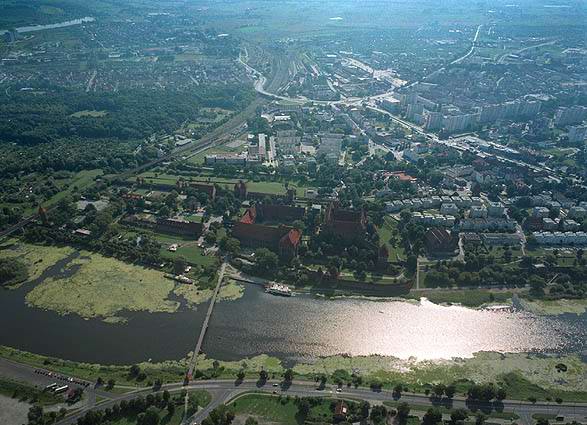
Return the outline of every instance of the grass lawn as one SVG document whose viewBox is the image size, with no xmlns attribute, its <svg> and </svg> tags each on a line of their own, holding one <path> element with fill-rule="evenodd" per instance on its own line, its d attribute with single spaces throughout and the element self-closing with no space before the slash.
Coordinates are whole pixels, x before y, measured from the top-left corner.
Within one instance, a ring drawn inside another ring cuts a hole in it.
<svg viewBox="0 0 587 425">
<path fill-rule="evenodd" d="M 237 415 L 252 415 L 259 416 L 268 421 L 279 423 L 281 425 L 299 425 L 301 420 L 297 415 L 298 408 L 293 399 L 261 394 L 248 394 L 238 398 L 229 405 Z M 329 399 L 324 399 L 317 405 L 312 407 L 307 418 L 307 421 L 328 423 L 332 421 L 333 413 L 330 407 L 332 401 Z"/>
<path fill-rule="evenodd" d="M 217 257 L 204 255 L 204 250 L 197 246 L 195 242 L 187 243 L 179 241 L 171 243 L 178 243 L 178 249 L 174 252 L 170 252 L 167 245 L 161 248 L 161 257 L 172 260 L 180 256 L 184 257 L 189 264 L 194 265 L 207 266 L 215 263 Z"/>
<path fill-rule="evenodd" d="M 392 276 L 369 272 L 366 273 L 366 278 L 363 280 L 357 279 L 354 275 L 352 270 L 347 269 L 343 269 L 340 273 L 340 278 L 346 280 L 354 281 L 358 282 L 376 284 L 384 284 L 388 285 L 399 284 L 404 284 L 403 280 L 399 280 Z"/>
<path fill-rule="evenodd" d="M 178 395 L 174 395 L 171 400 L 177 405 L 173 415 L 169 415 L 167 409 L 157 409 L 160 416 L 160 420 L 159 425 L 180 425 L 182 422 L 184 412 L 182 400 L 178 399 Z M 196 398 L 200 407 L 205 407 L 211 400 L 210 394 L 207 391 L 201 390 L 190 391 L 190 395 Z M 133 425 L 137 424 L 137 415 L 130 415 L 113 420 L 109 422 L 112 425 Z"/>
<path fill-rule="evenodd" d="M 510 302 L 513 294 L 508 291 L 496 291 L 480 289 L 473 289 L 469 290 L 449 290 L 419 291 L 413 291 L 404 297 L 412 299 L 419 299 L 423 297 L 436 304 L 447 303 L 456 303 L 468 307 L 478 307 L 485 304 L 494 303 L 502 303 L 506 304 Z"/>
<path fill-rule="evenodd" d="M 43 203 L 44 207 L 50 206 L 55 204 L 68 195 L 74 192 L 74 187 L 81 191 L 92 184 L 94 180 L 94 178 L 103 174 L 102 169 L 95 169 L 93 170 L 84 170 L 79 172 L 69 180 L 66 181 L 69 185 L 68 188 L 54 195 Z"/>
<path fill-rule="evenodd" d="M 249 394 L 241 397 L 230 404 L 236 415 L 242 415 L 247 414 L 264 417 L 264 419 L 276 422 L 282 425 L 300 425 L 296 418 L 296 414 L 298 410 L 293 401 L 289 401 L 283 404 L 279 401 L 277 397 L 273 397 L 268 395 L 254 394 Z"/>
<path fill-rule="evenodd" d="M 389 260 L 395 262 L 399 260 L 401 261 L 405 260 L 406 256 L 403 247 L 399 246 L 399 242 L 400 238 L 399 233 L 397 229 L 397 222 L 390 217 L 386 216 L 384 219 L 384 224 L 380 227 L 377 228 L 381 243 L 385 243 L 389 251 Z M 393 236 L 398 242 L 392 245 L 389 241 Z"/>
<path fill-rule="evenodd" d="M 269 194 L 286 194 L 285 182 L 265 181 L 257 181 L 242 179 L 247 185 L 248 190 L 252 192 L 257 192 Z M 150 171 L 141 174 L 140 176 L 146 179 L 146 183 L 169 185 L 170 189 L 175 187 L 177 180 L 182 176 L 162 173 L 157 173 Z M 190 181 L 211 184 L 217 184 L 231 190 L 233 185 L 241 180 L 237 178 L 227 178 L 211 176 L 195 176 L 187 179 Z M 289 188 L 297 188 L 298 196 L 304 196 L 305 190 L 312 187 L 311 185 L 301 184 L 298 182 L 289 182 Z M 127 180 L 133 184 L 137 178 L 134 177 Z"/>
<path fill-rule="evenodd" d="M 139 233 L 145 234 L 161 243 L 161 248 L 160 252 L 162 257 L 166 259 L 171 260 L 180 256 L 183 256 L 189 264 L 194 265 L 207 266 L 215 263 L 217 257 L 204 255 L 204 250 L 196 245 L 196 238 L 178 235 L 169 235 L 148 230 L 142 229 L 138 232 L 133 229 L 128 229 L 124 235 L 126 239 L 135 238 Z M 172 252 L 168 250 L 169 246 L 173 244 L 178 244 L 178 251 Z"/>
</svg>

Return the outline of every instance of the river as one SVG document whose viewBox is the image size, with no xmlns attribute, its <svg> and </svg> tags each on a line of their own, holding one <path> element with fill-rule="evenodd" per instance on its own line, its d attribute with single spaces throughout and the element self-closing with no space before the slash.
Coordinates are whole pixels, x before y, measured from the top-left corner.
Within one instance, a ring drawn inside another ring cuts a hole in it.
<svg viewBox="0 0 587 425">
<path fill-rule="evenodd" d="M 329 300 L 303 295 L 286 298 L 266 294 L 259 286 L 248 286 L 240 300 L 219 302 L 215 308 L 203 348 L 208 357 L 224 360 L 235 360 L 264 353 L 276 356 L 289 363 L 305 359 L 338 354 L 365 355 L 374 354 L 427 360 L 469 357 L 478 351 L 568 353 L 585 351 L 587 314 L 540 317 L 524 311 L 495 311 L 439 306 L 424 300 L 419 303 L 399 301 L 373 301 L 361 299 L 347 299 Z M 124 324 L 109 324 L 97 319 L 85 320 L 75 315 L 61 316 L 55 313 L 26 306 L 23 300 L 34 281 L 14 290 L 0 291 L 0 344 L 38 353 L 72 360 L 108 364 L 127 364 L 151 359 L 157 361 L 182 358 L 193 348 L 208 304 L 204 304 L 193 310 L 184 306 L 178 313 L 125 313 L 129 320 Z"/>
<path fill-rule="evenodd" d="M 18 33 L 26 33 L 39 31 L 44 30 L 62 28 L 81 24 L 95 21 L 95 18 L 91 17 L 84 17 L 82 18 L 50 24 L 40 25 L 32 25 L 19 27 L 15 28 Z M 8 31 L 6 30 L 0 30 L 0 34 L 3 34 Z"/>
</svg>

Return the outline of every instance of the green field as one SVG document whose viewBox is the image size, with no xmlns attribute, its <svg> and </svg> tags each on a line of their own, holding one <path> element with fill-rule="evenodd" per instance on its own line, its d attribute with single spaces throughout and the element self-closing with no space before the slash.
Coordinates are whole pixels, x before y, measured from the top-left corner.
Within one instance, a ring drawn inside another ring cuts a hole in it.
<svg viewBox="0 0 587 425">
<path fill-rule="evenodd" d="M 158 408 L 157 411 L 159 413 L 160 419 L 159 425 L 180 425 L 182 422 L 184 413 L 183 404 L 183 399 L 179 398 L 179 394 L 172 396 L 169 402 L 175 404 L 175 412 L 171 416 L 166 408 L 162 409 Z M 196 390 L 192 391 L 189 391 L 189 395 L 195 399 L 200 408 L 204 407 L 210 403 L 211 397 L 207 391 L 203 390 Z M 108 422 L 112 425 L 133 425 L 137 424 L 137 415 L 131 415 Z"/>
<path fill-rule="evenodd" d="M 197 246 L 197 242 L 195 238 L 191 237 L 186 237 L 179 235 L 171 235 L 160 233 L 145 229 L 141 229 L 140 232 L 130 228 L 125 228 L 124 238 L 129 239 L 133 239 L 140 234 L 144 234 L 160 242 L 161 246 L 160 254 L 165 259 L 172 260 L 178 257 L 184 257 L 187 262 L 192 265 L 204 266 L 208 266 L 213 264 L 217 261 L 217 257 L 210 255 L 204 255 L 204 250 Z M 177 251 L 173 252 L 169 251 L 169 246 L 173 244 L 178 244 Z"/>
<path fill-rule="evenodd" d="M 384 224 L 380 227 L 376 228 L 380 239 L 380 243 L 385 243 L 389 251 L 389 260 L 393 262 L 404 261 L 406 257 L 403 247 L 399 246 L 401 238 L 397 229 L 397 221 L 387 216 L 384 219 Z M 392 237 L 396 239 L 396 243 L 392 244 L 389 242 Z"/>
<path fill-rule="evenodd" d="M 430 290 L 416 291 L 412 290 L 405 298 L 415 299 L 419 299 L 423 297 L 436 304 L 441 304 L 445 303 L 458 304 L 468 307 L 479 307 L 486 304 L 510 304 L 513 293 L 508 291 L 497 291 L 481 289 L 471 289 L 469 290 Z"/>
<path fill-rule="evenodd" d="M 284 398 L 263 394 L 248 394 L 237 398 L 229 405 L 236 415 L 252 415 L 263 418 L 264 420 L 278 423 L 281 425 L 300 425 L 300 419 L 297 414 L 299 410 L 293 400 L 288 397 Z M 326 423 L 332 421 L 333 413 L 330 407 L 331 403 L 331 399 L 323 399 L 317 406 L 313 406 L 306 420 L 312 422 L 321 422 Z"/>
<path fill-rule="evenodd" d="M 47 207 L 55 204 L 67 196 L 72 194 L 77 188 L 77 191 L 82 191 L 93 183 L 95 178 L 103 174 L 102 169 L 96 169 L 92 170 L 84 170 L 79 172 L 69 180 L 68 178 L 65 182 L 69 185 L 68 188 L 56 194 L 49 199 L 43 202 L 43 206 Z"/>
<path fill-rule="evenodd" d="M 263 181 L 258 181 L 243 179 L 247 185 L 248 190 L 252 192 L 257 192 L 269 194 L 286 194 L 285 182 Z M 170 174 L 151 172 L 146 172 L 139 175 L 145 179 L 146 183 L 169 185 L 170 189 L 175 187 L 177 181 L 181 176 Z M 231 190 L 233 185 L 241 180 L 237 178 L 226 178 L 210 176 L 188 177 L 188 181 L 212 184 L 217 184 Z M 307 188 L 313 188 L 309 185 L 304 185 L 297 182 L 289 182 L 288 187 L 297 189 L 298 196 L 303 196 Z M 128 182 L 133 184 L 137 178 L 129 178 Z"/>
</svg>

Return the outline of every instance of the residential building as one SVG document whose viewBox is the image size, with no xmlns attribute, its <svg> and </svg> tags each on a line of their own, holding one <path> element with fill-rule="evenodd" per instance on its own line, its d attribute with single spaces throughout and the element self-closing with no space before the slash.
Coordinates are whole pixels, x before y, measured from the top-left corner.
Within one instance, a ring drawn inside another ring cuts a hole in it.
<svg viewBox="0 0 587 425">
<path fill-rule="evenodd" d="M 562 107 L 558 109 L 555 115 L 554 123 L 558 127 L 562 127 L 568 125 L 581 123 L 583 120 L 587 119 L 587 107 L 581 106 L 574 106 L 572 107 Z"/>
<path fill-rule="evenodd" d="M 569 142 L 574 143 L 579 143 L 587 141 L 587 126 L 583 125 L 584 126 L 570 126 L 568 129 L 568 136 Z"/>
</svg>

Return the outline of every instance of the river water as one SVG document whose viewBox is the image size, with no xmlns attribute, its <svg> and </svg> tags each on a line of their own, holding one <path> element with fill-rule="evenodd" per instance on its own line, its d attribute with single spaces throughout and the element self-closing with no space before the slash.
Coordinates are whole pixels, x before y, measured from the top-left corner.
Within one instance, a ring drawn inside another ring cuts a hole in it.
<svg viewBox="0 0 587 425">
<path fill-rule="evenodd" d="M 50 24 L 42 25 L 33 25 L 18 27 L 16 29 L 18 33 L 26 33 L 39 31 L 44 30 L 62 28 L 81 24 L 95 21 L 95 18 L 91 17 L 85 17 L 81 18 L 67 21 Z M 0 34 L 4 33 L 8 30 L 0 30 Z"/>
<path fill-rule="evenodd" d="M 523 311 L 492 311 L 440 306 L 423 300 L 419 303 L 354 299 L 327 300 L 306 295 L 283 298 L 264 293 L 261 287 L 248 286 L 242 298 L 236 301 L 219 302 L 215 308 L 203 348 L 208 357 L 224 360 L 235 360 L 264 353 L 279 357 L 287 362 L 338 354 L 364 355 L 375 354 L 418 359 L 449 359 L 455 357 L 470 357 L 478 351 L 564 353 L 585 351 L 587 315 L 565 315 L 554 317 L 539 317 Z M 0 291 L 0 344 L 38 353 L 72 360 L 108 364 L 127 364 L 151 359 L 155 361 L 183 358 L 194 346 L 208 304 L 203 304 L 194 310 L 184 306 L 178 313 L 125 313 L 129 320 L 124 324 L 109 324 L 97 319 L 85 320 L 75 315 L 61 316 L 55 313 L 26 306 L 23 298 L 36 282 L 31 282 L 17 289 Z"/>
</svg>

